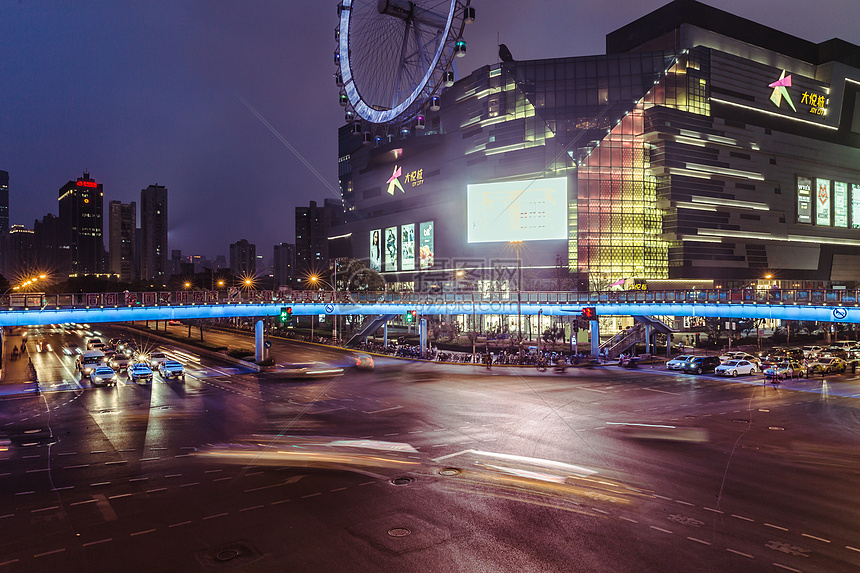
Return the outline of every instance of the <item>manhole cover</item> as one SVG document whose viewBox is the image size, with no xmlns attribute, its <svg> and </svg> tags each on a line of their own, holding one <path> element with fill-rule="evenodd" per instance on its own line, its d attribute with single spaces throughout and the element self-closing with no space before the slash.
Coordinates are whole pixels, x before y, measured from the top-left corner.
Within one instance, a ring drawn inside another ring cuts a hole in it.
<svg viewBox="0 0 860 573">
<path fill-rule="evenodd" d="M 409 529 L 401 527 L 397 527 L 389 530 L 388 535 L 392 537 L 404 537 L 410 535 L 411 531 Z"/>
<path fill-rule="evenodd" d="M 439 471 L 439 474 L 445 476 L 450 476 L 457 475 L 461 473 L 461 470 L 457 468 L 449 467 L 448 468 L 444 468 Z"/>
<path fill-rule="evenodd" d="M 215 559 L 222 562 L 231 560 L 239 556 L 239 552 L 234 550 L 225 550 L 220 552 L 215 555 Z"/>
<path fill-rule="evenodd" d="M 392 484 L 397 485 L 406 485 L 412 483 L 414 480 L 414 478 L 405 476 L 399 476 L 401 477 L 396 477 L 390 480 Z"/>
</svg>

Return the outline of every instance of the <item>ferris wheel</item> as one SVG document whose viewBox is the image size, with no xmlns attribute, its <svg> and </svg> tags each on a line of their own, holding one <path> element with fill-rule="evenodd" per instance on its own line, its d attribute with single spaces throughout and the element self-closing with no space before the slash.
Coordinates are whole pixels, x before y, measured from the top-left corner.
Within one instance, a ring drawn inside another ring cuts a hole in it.
<svg viewBox="0 0 860 573">
<path fill-rule="evenodd" d="M 343 0 L 338 4 L 339 24 L 335 34 L 339 44 L 334 57 L 338 69 L 334 77 L 340 89 L 340 104 L 346 108 L 346 121 L 361 121 L 376 125 L 405 125 L 414 119 L 423 127 L 423 117 L 416 117 L 424 107 L 439 110 L 439 94 L 443 85 L 450 87 L 454 82 L 453 62 L 455 57 L 466 55 L 466 43 L 462 38 L 465 24 L 474 21 L 475 11 L 470 5 L 471 0 Z"/>
</svg>

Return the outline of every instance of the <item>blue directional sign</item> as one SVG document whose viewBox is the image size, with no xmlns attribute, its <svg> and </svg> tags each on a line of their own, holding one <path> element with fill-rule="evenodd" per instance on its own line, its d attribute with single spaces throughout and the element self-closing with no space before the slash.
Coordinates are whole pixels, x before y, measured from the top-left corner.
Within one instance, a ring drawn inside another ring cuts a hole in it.
<svg viewBox="0 0 860 573">
<path fill-rule="evenodd" d="M 334 305 L 332 304 L 326 304 L 324 307 L 325 313 L 327 314 L 331 314 L 333 311 L 334 313 Z"/>
<path fill-rule="evenodd" d="M 264 343 L 265 348 L 269 349 L 270 348 L 272 344 L 270 340 L 266 340 Z"/>
<path fill-rule="evenodd" d="M 846 318 L 847 314 L 847 309 L 841 308 L 834 308 L 832 312 L 834 318 L 838 320 L 842 320 Z"/>
</svg>

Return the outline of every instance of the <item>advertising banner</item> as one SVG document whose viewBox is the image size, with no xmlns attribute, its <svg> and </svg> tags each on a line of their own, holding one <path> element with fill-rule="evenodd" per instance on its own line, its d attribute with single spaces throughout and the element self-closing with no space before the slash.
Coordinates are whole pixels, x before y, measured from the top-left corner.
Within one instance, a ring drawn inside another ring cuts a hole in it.
<svg viewBox="0 0 860 573">
<path fill-rule="evenodd" d="M 844 182 L 834 182 L 833 190 L 834 227 L 848 228 L 848 185 Z"/>
<path fill-rule="evenodd" d="M 415 270 L 415 224 L 409 224 L 400 226 L 401 250 L 401 270 Z"/>
<path fill-rule="evenodd" d="M 797 177 L 797 223 L 812 224 L 812 179 L 804 177 Z"/>
<path fill-rule="evenodd" d="M 831 199 L 830 180 L 816 179 L 816 224 L 823 226 L 831 226 Z"/>
<path fill-rule="evenodd" d="M 851 184 L 851 228 L 860 229 L 860 185 L 856 184 Z"/>
<path fill-rule="evenodd" d="M 381 236 L 382 230 L 380 229 L 370 231 L 370 243 L 369 266 L 371 270 L 381 271 L 382 267 L 381 263 L 382 259 L 382 243 Z"/>
<path fill-rule="evenodd" d="M 390 227 L 385 229 L 385 271 L 397 271 L 398 247 L 397 227 Z"/>
<path fill-rule="evenodd" d="M 526 181 L 502 182 L 482 184 L 472 184 L 467 186 L 467 218 L 469 243 L 567 239 L 568 208 L 567 191 L 567 178 L 548 178 Z"/>
<path fill-rule="evenodd" d="M 419 226 L 420 240 L 419 251 L 420 269 L 429 269 L 433 267 L 435 254 L 434 237 L 434 222 L 421 222 Z"/>
</svg>

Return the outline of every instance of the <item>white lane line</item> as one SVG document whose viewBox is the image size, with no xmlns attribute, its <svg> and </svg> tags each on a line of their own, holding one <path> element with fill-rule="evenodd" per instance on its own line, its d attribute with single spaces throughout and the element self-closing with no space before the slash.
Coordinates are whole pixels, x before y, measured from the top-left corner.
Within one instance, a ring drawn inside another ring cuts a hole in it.
<svg viewBox="0 0 860 573">
<path fill-rule="evenodd" d="M 130 534 L 130 537 L 138 536 L 141 535 L 151 533 L 156 531 L 156 529 L 152 528 L 154 529 L 150 529 L 133 533 Z"/>
<path fill-rule="evenodd" d="M 95 451 L 91 451 L 91 454 L 96 454 L 107 453 L 107 451 L 105 450 L 97 450 Z"/>
<path fill-rule="evenodd" d="M 0 516 L 0 519 L 8 518 L 10 517 L 14 517 L 15 515 L 13 512 L 12 514 L 8 514 Z"/>
<path fill-rule="evenodd" d="M 53 487 L 51 491 L 61 491 L 66 490 L 73 489 L 76 487 L 74 486 L 63 486 L 65 487 L 54 488 Z"/>
<path fill-rule="evenodd" d="M 749 554 L 734 550 L 730 548 L 727 548 L 726 550 L 735 554 L 746 557 L 750 559 L 754 559 L 754 556 L 753 556 Z"/>
<path fill-rule="evenodd" d="M 85 543 L 81 547 L 86 547 L 95 545 L 112 541 L 114 539 L 110 538 L 106 538 L 101 540 Z"/>
<path fill-rule="evenodd" d="M 248 507 L 240 509 L 239 508 L 239 512 L 243 512 L 252 510 L 256 509 L 260 509 L 264 507 L 264 505 L 257 505 L 255 506 Z"/>
<path fill-rule="evenodd" d="M 704 510 L 720 514 L 724 514 L 724 512 L 720 510 L 714 509 L 713 508 L 703 507 Z"/>
<path fill-rule="evenodd" d="M 230 480 L 234 478 L 227 476 L 229 477 L 225 477 L 214 479 L 213 482 L 223 481 L 226 480 Z"/>
<path fill-rule="evenodd" d="M 762 525 L 769 527 L 783 531 L 788 531 L 788 529 L 783 527 L 767 523 L 765 523 Z"/>
<path fill-rule="evenodd" d="M 169 474 L 164 476 L 166 477 L 164 478 L 171 478 L 180 477 L 183 475 L 181 474 Z"/>
<path fill-rule="evenodd" d="M 285 499 L 277 501 L 273 502 L 272 501 L 270 505 L 276 505 L 289 502 L 291 500 L 289 499 Z"/>
<path fill-rule="evenodd" d="M 32 491 L 26 491 L 22 492 L 18 492 L 13 495 L 24 495 L 33 494 L 36 492 Z"/>
<path fill-rule="evenodd" d="M 845 548 L 856 552 L 860 552 L 860 549 L 850 546 L 845 546 Z"/>
<path fill-rule="evenodd" d="M 678 393 L 661 390 L 653 388 L 644 388 L 642 389 L 647 390 L 655 392 L 670 394 L 675 395 L 681 395 Z"/>
<path fill-rule="evenodd" d="M 108 481 L 106 482 L 99 482 L 90 484 L 90 487 L 94 487 L 108 485 L 112 482 Z"/>
<path fill-rule="evenodd" d="M 349 488 L 345 487 L 340 487 L 342 488 L 338 488 L 330 490 L 331 492 L 335 492 L 347 490 Z"/>
<path fill-rule="evenodd" d="M 653 496 L 658 498 L 661 499 L 671 501 L 672 499 L 673 498 L 663 496 L 656 494 L 652 494 Z"/>
<path fill-rule="evenodd" d="M 150 490 L 147 490 L 146 493 L 154 493 L 167 490 L 167 488 L 163 487 L 162 488 L 158 488 Z"/>
<path fill-rule="evenodd" d="M 62 549 L 58 549 L 51 551 L 45 552 L 34 555 L 34 558 L 55 554 L 66 551 L 66 548 L 60 548 Z M 5 562 L 7 563 L 11 563 L 18 560 L 17 559 L 11 562 Z"/>
<path fill-rule="evenodd" d="M 57 453 L 58 456 L 75 455 L 78 453 L 76 452 L 65 452 L 61 453 Z"/>
<path fill-rule="evenodd" d="M 831 543 L 831 541 L 823 538 L 818 537 L 804 533 L 800 534 L 805 537 L 819 541 L 826 543 Z"/>
<path fill-rule="evenodd" d="M 50 469 L 48 468 L 43 468 L 41 469 L 27 470 L 26 473 L 34 473 L 47 471 Z"/>
<path fill-rule="evenodd" d="M 9 560 L 2 562 L 0 562 L 0 566 L 10 565 L 11 564 L 18 563 L 20 560 L 16 558 L 16 559 Z M 36 555 L 36 557 L 38 556 L 40 555 Z"/>
<path fill-rule="evenodd" d="M 711 543 L 700 539 L 691 537 L 687 537 L 687 539 L 695 542 L 709 546 L 711 545 Z"/>
<path fill-rule="evenodd" d="M 189 520 L 190 521 L 186 521 L 173 524 L 172 524 L 167 527 L 172 528 L 190 524 L 193 522 Z"/>
<path fill-rule="evenodd" d="M 802 573 L 801 570 L 796 569 L 779 563 L 774 562 L 772 565 L 779 568 L 795 573 Z"/>
<path fill-rule="evenodd" d="M 300 497 L 303 499 L 318 496 L 323 494 L 320 492 L 316 492 L 318 493 L 308 494 Z"/>
<path fill-rule="evenodd" d="M 220 469 L 215 469 L 211 470 L 208 470 L 204 471 L 204 474 L 215 473 L 221 472 L 224 470 Z"/>
<path fill-rule="evenodd" d="M 108 497 L 109 501 L 111 499 L 117 499 L 127 497 L 129 497 L 133 495 L 130 493 L 126 493 L 124 494 L 119 494 L 111 496 Z"/>
<path fill-rule="evenodd" d="M 189 487 L 199 485 L 200 482 L 190 482 L 192 483 L 181 484 L 180 487 Z"/>
<path fill-rule="evenodd" d="M 670 534 L 674 533 L 673 532 L 659 527 L 654 526 L 650 526 L 651 529 L 653 529 Z"/>
<path fill-rule="evenodd" d="M 70 506 L 80 505 L 90 503 L 96 502 L 96 500 L 94 499 L 91 499 L 87 500 L 76 502 L 71 503 Z"/>
<path fill-rule="evenodd" d="M 400 405 L 398 406 L 372 411 L 363 411 L 364 414 L 374 414 L 383 412 L 390 411 L 403 408 L 404 406 Z"/>
<path fill-rule="evenodd" d="M 125 464 L 128 462 L 125 460 L 121 460 L 117 461 L 113 461 L 105 462 L 105 465 L 118 465 Z"/>
<path fill-rule="evenodd" d="M 574 387 L 574 388 L 596 392 L 603 393 L 609 393 L 607 392 L 602 390 L 579 386 L 580 387 Z"/>
<path fill-rule="evenodd" d="M 692 503 L 680 500 L 674 500 L 678 503 L 687 506 L 695 506 Z"/>
<path fill-rule="evenodd" d="M 58 509 L 59 506 L 50 506 L 52 507 L 43 508 L 39 509 L 31 510 L 31 513 L 36 513 Z"/>
<path fill-rule="evenodd" d="M 140 458 L 140 462 L 148 461 L 152 461 L 159 460 L 159 458 L 157 457 L 150 457 L 146 458 Z"/>
<path fill-rule="evenodd" d="M 216 514 L 204 517 L 203 520 L 207 520 L 225 516 L 229 515 L 226 511 L 222 513 Z"/>
<path fill-rule="evenodd" d="M 750 522 L 754 522 L 754 520 L 750 518 L 734 514 L 731 514 L 731 516 L 736 518 L 739 519 Z"/>
<path fill-rule="evenodd" d="M 91 465 L 89 464 L 80 464 L 82 465 L 79 465 L 67 466 L 62 469 L 72 469 L 89 467 Z"/>
<path fill-rule="evenodd" d="M 149 478 L 147 477 L 139 477 L 137 478 L 131 478 L 130 477 L 129 482 L 148 481 Z"/>
</svg>

